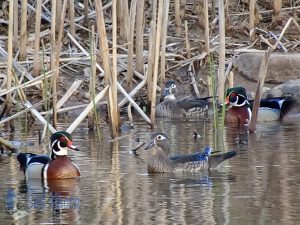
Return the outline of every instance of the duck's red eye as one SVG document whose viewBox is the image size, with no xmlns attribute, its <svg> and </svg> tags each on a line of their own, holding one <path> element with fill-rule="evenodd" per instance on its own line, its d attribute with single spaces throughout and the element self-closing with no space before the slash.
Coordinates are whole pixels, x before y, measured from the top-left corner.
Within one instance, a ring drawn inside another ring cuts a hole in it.
<svg viewBox="0 0 300 225">
<path fill-rule="evenodd" d="M 234 92 L 233 92 L 229 95 L 232 97 L 236 97 L 238 95 Z"/>
<path fill-rule="evenodd" d="M 66 141 L 66 137 L 61 137 L 60 140 L 61 142 Z"/>
</svg>

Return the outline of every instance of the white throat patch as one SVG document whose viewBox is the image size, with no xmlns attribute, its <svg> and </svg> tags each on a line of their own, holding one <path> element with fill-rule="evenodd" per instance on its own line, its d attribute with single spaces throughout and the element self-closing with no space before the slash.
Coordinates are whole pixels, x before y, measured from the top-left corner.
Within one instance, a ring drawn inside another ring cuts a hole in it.
<svg viewBox="0 0 300 225">
<path fill-rule="evenodd" d="M 67 155 L 68 150 L 67 147 L 61 147 L 60 145 L 60 141 L 56 140 L 52 143 L 52 144 L 51 148 L 55 155 L 59 156 L 63 156 Z M 60 149 L 59 151 L 55 151 L 53 148 L 53 146 L 57 143 L 58 148 Z"/>
</svg>

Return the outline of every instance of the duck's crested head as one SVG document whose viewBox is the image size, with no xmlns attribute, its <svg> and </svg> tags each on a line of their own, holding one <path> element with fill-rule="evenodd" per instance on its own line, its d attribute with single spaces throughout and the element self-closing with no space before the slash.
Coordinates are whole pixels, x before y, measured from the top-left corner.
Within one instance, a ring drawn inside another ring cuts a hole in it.
<svg viewBox="0 0 300 225">
<path fill-rule="evenodd" d="M 158 147 L 165 151 L 167 153 L 168 153 L 170 148 L 170 144 L 168 136 L 164 133 L 160 132 L 155 132 L 157 133 L 152 134 L 151 138 L 148 143 L 145 149 L 146 150 L 148 150 L 154 147 Z"/>
<path fill-rule="evenodd" d="M 50 137 L 50 147 L 52 150 L 52 152 L 54 155 L 61 156 L 67 155 L 67 149 L 71 149 L 77 151 L 78 151 L 78 149 L 77 147 L 73 145 L 72 136 L 68 132 L 64 131 L 60 131 L 55 133 Z M 52 155 L 51 158 L 53 158 Z"/>
<path fill-rule="evenodd" d="M 177 94 L 178 94 L 177 86 L 176 85 L 174 80 L 168 80 L 165 84 L 165 86 L 163 90 L 163 99 L 169 98 L 171 99 L 175 99 Z"/>
<path fill-rule="evenodd" d="M 248 99 L 246 91 L 247 90 L 243 87 L 235 87 L 227 89 L 226 98 L 226 105 L 228 105 L 228 104 L 235 107 L 241 107 L 239 106 L 249 105 Z"/>
</svg>

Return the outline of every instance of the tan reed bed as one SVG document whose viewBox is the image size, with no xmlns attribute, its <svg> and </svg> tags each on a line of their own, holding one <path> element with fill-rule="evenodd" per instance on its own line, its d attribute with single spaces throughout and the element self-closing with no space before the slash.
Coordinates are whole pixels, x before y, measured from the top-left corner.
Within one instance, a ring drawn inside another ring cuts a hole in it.
<svg viewBox="0 0 300 225">
<path fill-rule="evenodd" d="M 119 109 L 129 103 L 148 124 L 155 125 L 155 102 L 159 95 L 160 89 L 167 77 L 174 77 L 173 73 L 182 68 L 186 69 L 194 90 L 200 96 L 197 87 L 199 68 L 206 65 L 209 57 L 213 56 L 213 63 L 218 65 L 217 85 L 212 85 L 214 89 L 218 88 L 219 101 L 223 102 L 225 80 L 229 76 L 229 86 L 233 85 L 232 67 L 234 55 L 247 51 L 253 51 L 253 47 L 262 44 L 269 46 L 274 52 L 279 45 L 285 52 L 289 52 L 293 47 L 289 47 L 284 40 L 291 25 L 300 31 L 299 23 L 292 17 L 287 20 L 279 36 L 272 38 L 255 33 L 257 26 L 261 21 L 260 13 L 273 15 L 273 22 L 281 22 L 282 12 L 297 10 L 297 7 L 283 8 L 283 1 L 275 0 L 273 10 L 260 10 L 256 1 L 250 1 L 246 12 L 235 12 L 229 1 L 220 0 L 216 7 L 213 1 L 164 0 L 160 1 L 134 0 L 128 6 L 128 0 L 116 1 L 92 1 L 84 0 L 82 4 L 72 0 L 56 0 L 45 3 L 40 0 L 36 0 L 35 8 L 32 0 L 9 1 L 8 36 L 4 37 L 0 36 L 0 45 L 3 40 L 7 47 L 0 46 L 0 56 L 6 60 L 7 74 L 6 89 L 0 89 L 0 97 L 6 97 L 7 111 L 6 121 L 12 122 L 15 115 L 10 118 L 14 95 L 19 92 L 26 94 L 26 100 L 23 104 L 23 110 L 31 112 L 41 123 L 45 124 L 44 133 L 48 129 L 55 130 L 46 126 L 49 121 L 46 115 L 54 117 L 51 123 L 55 127 L 58 121 L 59 112 L 81 108 L 87 105 L 93 105 L 83 111 L 76 123 L 68 130 L 73 131 L 98 104 L 100 91 L 102 98 L 107 101 L 108 107 L 111 136 L 116 138 L 120 122 Z M 70 82 L 64 87 L 66 94 L 60 91 L 59 81 L 69 72 L 71 77 L 83 66 L 91 67 L 93 72 L 90 81 L 90 98 L 88 103 L 70 107 L 66 107 L 66 103 L 79 89 L 85 85 L 84 77 L 80 76 L 78 82 Z M 250 30 L 249 35 L 253 41 L 248 43 L 238 43 L 232 40 L 227 32 L 226 24 L 230 26 L 233 16 L 238 17 L 246 16 Z M 41 109 L 40 104 L 31 104 L 36 99 L 28 93 L 29 88 L 33 90 L 43 92 L 42 102 L 46 104 L 51 101 L 51 109 Z M 151 120 L 140 108 L 133 98 L 141 95 L 146 98 L 151 112 Z M 196 22 L 203 26 L 203 34 L 193 32 L 192 28 Z M 93 24 L 97 28 L 91 42 L 88 42 L 85 35 L 91 32 Z M 29 15 L 33 16 L 32 20 L 35 27 L 27 21 Z M 195 10 L 192 4 L 198 4 L 201 10 Z M 13 79 L 13 69 L 17 75 L 17 79 Z M 129 109 L 128 119 L 133 120 L 131 114 Z M 95 46 L 92 51 L 90 45 L 95 42 Z M 53 81 L 47 88 L 48 79 Z M 216 91 L 209 88 L 210 95 Z M 216 16 L 215 7 L 219 10 L 218 16 Z M 145 85 L 147 90 L 143 96 Z M 92 119 L 88 124 L 91 128 Z M 209 79 L 208 86 L 212 83 Z M 292 39 L 288 43 L 294 43 Z"/>
</svg>

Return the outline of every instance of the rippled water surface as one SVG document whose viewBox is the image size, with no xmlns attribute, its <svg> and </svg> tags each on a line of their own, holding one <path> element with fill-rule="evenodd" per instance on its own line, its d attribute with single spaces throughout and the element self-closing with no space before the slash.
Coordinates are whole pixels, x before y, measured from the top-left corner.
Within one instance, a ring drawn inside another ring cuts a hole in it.
<svg viewBox="0 0 300 225">
<path fill-rule="evenodd" d="M 135 123 L 135 129 L 123 134 L 118 140 L 111 140 L 107 128 L 102 129 L 103 138 L 100 145 L 96 135 L 89 133 L 84 124 L 73 133 L 74 143 L 80 148 L 80 152 L 70 152 L 69 156 L 75 161 L 83 173 L 79 180 L 66 180 L 44 183 L 38 180 L 25 181 L 15 156 L 0 156 L 0 218 L 1 224 L 232 224 L 300 224 L 300 136 L 299 132 L 300 120 L 291 122 L 258 124 L 256 132 L 251 134 L 233 127 L 226 126 L 223 134 L 224 140 L 222 151 L 234 149 L 238 150 L 238 155 L 225 163 L 217 170 L 199 174 L 162 174 L 148 175 L 146 169 L 147 151 L 139 150 L 137 157 L 129 151 L 140 144 L 136 140 L 145 141 L 152 135 L 148 125 L 141 121 Z M 167 133 L 172 143 L 171 154 L 190 153 L 208 146 L 214 146 L 216 138 L 213 134 L 211 122 L 176 120 L 177 121 L 159 120 L 156 125 L 156 129 Z M 19 141 L 25 140 L 29 146 L 20 148 L 25 152 L 48 153 L 47 144 L 38 145 L 38 127 L 31 130 L 26 136 L 21 129 L 13 134 L 2 133 L 3 137 Z M 195 129 L 202 135 L 195 141 L 192 135 Z M 61 129 L 66 128 L 66 124 L 61 124 Z M 222 141 L 218 140 L 218 146 L 222 146 Z"/>
</svg>

